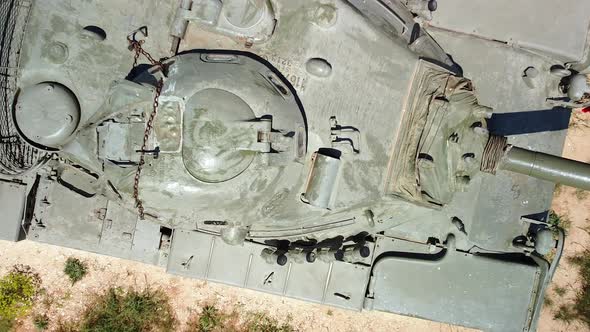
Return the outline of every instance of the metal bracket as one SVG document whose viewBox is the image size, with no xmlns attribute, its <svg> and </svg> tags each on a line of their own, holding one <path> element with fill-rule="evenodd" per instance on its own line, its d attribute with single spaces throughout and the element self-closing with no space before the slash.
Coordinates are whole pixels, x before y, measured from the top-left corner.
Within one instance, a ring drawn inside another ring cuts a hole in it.
<svg viewBox="0 0 590 332">
<path fill-rule="evenodd" d="M 350 126 L 343 126 L 339 125 L 335 115 L 330 118 L 331 144 L 332 148 L 339 148 L 343 146 L 350 148 L 352 152 L 356 154 L 360 153 L 360 132 L 357 128 Z"/>
<path fill-rule="evenodd" d="M 157 145 L 154 149 L 150 150 L 140 150 L 142 149 L 136 150 L 136 152 L 141 153 L 148 154 L 152 154 L 154 158 L 154 159 L 158 159 L 160 152 L 160 147 L 158 146 Z"/>
<path fill-rule="evenodd" d="M 239 150 L 260 152 L 263 153 L 269 153 L 271 150 L 271 143 L 272 137 L 271 133 L 272 129 L 272 121 L 269 119 L 261 119 L 258 121 L 248 121 L 240 123 L 237 130 L 244 130 L 250 132 L 252 139 L 246 142 L 242 142 L 237 148 Z"/>
</svg>

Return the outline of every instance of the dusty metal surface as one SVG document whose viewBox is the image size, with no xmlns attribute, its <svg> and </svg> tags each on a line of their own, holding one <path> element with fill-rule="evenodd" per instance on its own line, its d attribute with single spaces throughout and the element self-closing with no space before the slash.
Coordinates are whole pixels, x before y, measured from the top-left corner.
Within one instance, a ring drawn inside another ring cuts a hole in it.
<svg viewBox="0 0 590 332">
<path fill-rule="evenodd" d="M 0 213 L 12 206 L 23 206 L 3 222 L 2 239 L 29 239 L 165 266 L 169 272 L 356 310 L 383 310 L 495 331 L 534 331 L 545 288 L 557 263 L 549 264 L 542 255 L 563 243 L 563 237 L 553 241 L 546 218 L 554 184 L 501 168 L 504 148 L 486 150 L 490 135 L 502 136 L 501 143 L 555 155 L 560 154 L 570 112 L 565 106 L 581 106 L 588 98 L 588 84 L 575 74 L 586 69 L 588 23 L 569 19 L 586 9 L 586 4 L 567 4 L 563 11 L 553 13 L 557 22 L 568 22 L 550 34 L 534 34 L 545 18 L 528 16 L 529 24 L 521 29 L 513 14 L 534 10 L 522 3 L 510 14 L 498 3 L 489 3 L 481 28 L 471 31 L 477 14 L 463 15 L 455 2 L 323 0 L 289 1 L 267 0 L 119 1 L 83 2 L 35 0 L 2 2 L 2 65 L 4 100 L 0 107 Z M 564 182 L 581 174 L 562 171 Z M 510 23 L 494 29 L 495 17 Z M 57 87 L 61 94 L 49 93 L 48 87 Z"/>
<path fill-rule="evenodd" d="M 583 60 L 587 42 L 586 37 L 590 20 L 586 14 L 590 9 L 590 4 L 586 2 L 582 3 L 558 3 L 551 1 L 524 0 L 517 5 L 508 0 L 463 2 L 458 0 L 451 0 L 440 6 L 432 16 L 431 26 L 462 34 L 468 35 L 508 44 L 512 46 L 565 62 L 577 62 Z M 546 25 L 550 22 L 554 28 L 548 29 Z"/>
<path fill-rule="evenodd" d="M 511 331 L 516 326 L 528 326 L 533 312 L 535 286 L 542 274 L 546 273 L 546 266 L 538 267 L 531 261 L 518 264 L 491 257 L 484 257 L 462 253 L 452 250 L 452 244 L 448 242 L 449 248 L 438 253 L 406 255 L 402 253 L 393 253 L 383 258 L 376 263 L 373 270 L 374 281 L 370 290 L 374 295 L 371 307 L 376 310 L 392 310 L 403 314 L 441 321 L 452 321 L 460 325 L 476 327 L 484 330 Z M 388 238 L 377 242 L 385 246 Z M 395 245 L 390 243 L 390 249 L 395 250 Z M 504 299 L 512 299 L 509 304 Z M 515 274 L 523 277 L 514 278 Z"/>
</svg>

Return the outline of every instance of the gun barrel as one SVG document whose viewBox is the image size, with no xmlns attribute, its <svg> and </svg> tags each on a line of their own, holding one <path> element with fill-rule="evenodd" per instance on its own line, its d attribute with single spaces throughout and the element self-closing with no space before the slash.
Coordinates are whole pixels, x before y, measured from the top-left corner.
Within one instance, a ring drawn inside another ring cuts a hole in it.
<svg viewBox="0 0 590 332">
<path fill-rule="evenodd" d="M 512 147 L 507 153 L 503 159 L 499 168 L 510 171 L 561 184 L 586 190 L 590 190 L 590 164 L 543 153 L 532 151 L 517 147 Z"/>
</svg>

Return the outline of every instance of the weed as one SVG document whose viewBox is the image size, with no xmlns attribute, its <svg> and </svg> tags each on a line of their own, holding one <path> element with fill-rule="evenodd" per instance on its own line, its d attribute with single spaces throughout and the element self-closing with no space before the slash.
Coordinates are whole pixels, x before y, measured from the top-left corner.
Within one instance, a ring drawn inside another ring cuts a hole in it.
<svg viewBox="0 0 590 332">
<path fill-rule="evenodd" d="M 79 281 L 83 279 L 83 278 L 87 273 L 87 264 L 82 261 L 78 259 L 73 257 L 69 257 L 66 261 L 64 269 L 64 273 L 71 279 L 72 285 Z"/>
<path fill-rule="evenodd" d="M 572 112 L 572 116 L 570 120 L 570 123 L 569 128 L 576 129 L 581 129 L 590 127 L 587 123 L 587 118 L 585 113 L 579 112 Z"/>
<path fill-rule="evenodd" d="M 554 190 L 554 194 L 555 196 L 559 196 L 563 191 L 564 187 L 562 184 L 558 183 L 555 186 Z"/>
<path fill-rule="evenodd" d="M 67 290 L 61 297 L 60 300 L 65 301 L 67 301 L 71 299 L 73 295 L 71 291 Z"/>
<path fill-rule="evenodd" d="M 329 316 L 333 316 L 333 311 L 330 309 L 328 309 L 327 314 Z"/>
<path fill-rule="evenodd" d="M 554 259 L 556 254 L 556 250 L 554 249 L 553 248 L 550 252 L 545 255 L 544 254 L 545 259 L 549 262 L 553 262 Z"/>
<path fill-rule="evenodd" d="M 44 309 L 50 309 L 54 304 L 56 302 L 55 298 L 46 293 L 44 294 L 42 294 L 41 301 L 40 301 Z"/>
<path fill-rule="evenodd" d="M 571 225 L 571 221 L 567 215 L 559 215 L 553 210 L 552 209 L 549 213 L 548 220 L 548 224 L 554 226 L 562 227 L 567 234 L 569 230 Z"/>
<path fill-rule="evenodd" d="M 222 326 L 224 319 L 217 308 L 213 306 L 205 306 L 199 320 L 200 330 L 204 331 L 211 331 L 217 327 Z"/>
<path fill-rule="evenodd" d="M 260 312 L 251 312 L 246 314 L 244 319 L 240 320 L 236 311 L 228 314 L 223 312 L 211 305 L 204 307 L 201 313 L 190 320 L 187 327 L 187 332 L 293 332 L 296 330 L 287 323 L 281 323 L 277 320 L 268 316 L 267 314 Z"/>
<path fill-rule="evenodd" d="M 48 328 L 49 322 L 49 317 L 48 319 L 47 315 L 41 315 L 37 314 L 33 316 L 33 323 L 37 330 L 42 331 L 46 330 Z"/>
<path fill-rule="evenodd" d="M 585 200 L 588 196 L 588 191 L 581 189 L 577 188 L 575 192 L 575 195 L 578 200 Z"/>
<path fill-rule="evenodd" d="M 15 319 L 26 315 L 31 308 L 38 293 L 41 281 L 38 275 L 32 271 L 30 267 L 22 265 L 16 265 L 10 272 L 0 279 L 0 330 L 8 330 L 13 324 Z"/>
<path fill-rule="evenodd" d="M 544 301 L 544 305 L 545 305 L 549 307 L 553 306 L 554 302 L 552 298 L 547 294 L 545 294 Z"/>
<path fill-rule="evenodd" d="M 162 290 L 152 290 L 148 288 L 140 291 L 133 289 L 123 290 L 119 288 L 110 288 L 103 294 L 99 295 L 88 304 L 79 323 L 80 330 L 84 332 L 101 332 L 105 331 L 112 332 L 157 331 L 173 331 L 176 324 L 176 319 L 168 297 Z"/>
<path fill-rule="evenodd" d="M 245 331 L 252 332 L 293 332 L 296 330 L 287 322 L 283 323 L 279 323 L 276 319 L 270 317 L 264 313 L 259 312 L 257 313 L 252 313 L 249 318 L 246 322 L 244 327 Z"/>
<path fill-rule="evenodd" d="M 569 305 L 564 304 L 560 305 L 558 309 L 554 314 L 554 319 L 562 321 L 567 323 L 571 323 L 572 321 L 576 320 L 577 316 L 575 312 L 571 306 Z"/>
<path fill-rule="evenodd" d="M 556 286 L 554 287 L 554 291 L 559 297 L 564 296 L 567 290 L 565 287 Z"/>
<path fill-rule="evenodd" d="M 57 332 L 80 332 L 80 329 L 77 322 L 66 322 L 59 320 L 56 325 L 54 330 L 52 331 Z"/>
<path fill-rule="evenodd" d="M 238 331 L 238 327 L 230 325 L 230 318 L 236 316 L 238 313 L 228 314 L 222 312 L 213 305 L 206 305 L 202 310 L 200 314 L 193 317 L 189 322 L 187 326 L 187 332 L 202 332 L 225 331 Z"/>
</svg>

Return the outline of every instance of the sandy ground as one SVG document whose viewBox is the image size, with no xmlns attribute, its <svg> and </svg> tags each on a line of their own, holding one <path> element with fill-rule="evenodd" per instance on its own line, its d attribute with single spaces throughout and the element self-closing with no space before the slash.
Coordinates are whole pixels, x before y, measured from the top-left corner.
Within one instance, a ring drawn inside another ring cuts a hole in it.
<svg viewBox="0 0 590 332">
<path fill-rule="evenodd" d="M 578 322 L 567 324 L 553 319 L 554 314 L 561 303 L 566 304 L 571 301 L 579 287 L 579 279 L 576 267 L 569 263 L 568 258 L 585 249 L 590 249 L 590 192 L 577 191 L 573 188 L 563 187 L 557 189 L 553 202 L 553 208 L 558 215 L 567 217 L 571 222 L 567 236 L 564 255 L 553 279 L 552 285 L 546 296 L 553 300 L 554 304 L 550 306 L 544 306 L 538 330 L 542 332 L 579 331 L 590 331 L 586 326 Z M 572 118 L 572 123 L 566 141 L 563 152 L 564 157 L 590 163 L 590 114 L 575 113 Z M 566 292 L 562 297 L 554 292 L 556 287 L 566 288 Z"/>
<path fill-rule="evenodd" d="M 16 264 L 25 263 L 40 273 L 46 293 L 34 310 L 35 313 L 47 314 L 52 322 L 75 318 L 80 312 L 89 296 L 111 286 L 161 287 L 170 294 L 179 321 L 184 323 L 190 315 L 206 304 L 214 303 L 222 309 L 230 310 L 237 308 L 243 311 L 264 311 L 281 321 L 291 317 L 292 325 L 303 331 L 468 331 L 468 329 L 407 317 L 377 312 L 355 312 L 324 306 L 223 285 L 168 275 L 163 269 L 129 261 L 26 241 L 14 243 L 0 241 L 0 276 Z M 562 188 L 554 200 L 554 208 L 558 213 L 568 216 L 572 222 L 566 246 L 566 258 L 585 248 L 590 241 L 589 233 L 583 229 L 589 226 L 590 195 L 584 198 L 572 188 Z M 574 296 L 578 282 L 576 269 L 564 258 L 548 294 L 555 302 L 551 307 L 545 307 L 541 319 L 539 331 L 589 331 L 586 327 L 579 323 L 566 324 L 553 320 L 553 314 L 560 303 L 566 303 Z M 570 131 L 564 151 L 566 157 L 590 162 L 590 128 L 580 124 L 584 121 L 589 124 L 590 115 L 583 115 L 583 119 Z M 62 272 L 65 260 L 71 256 L 76 256 L 86 261 L 90 268 L 89 276 L 73 286 Z M 20 323 L 19 331 L 35 331 L 29 318 Z M 566 294 L 560 297 L 554 293 L 555 285 L 567 288 Z"/>
</svg>

